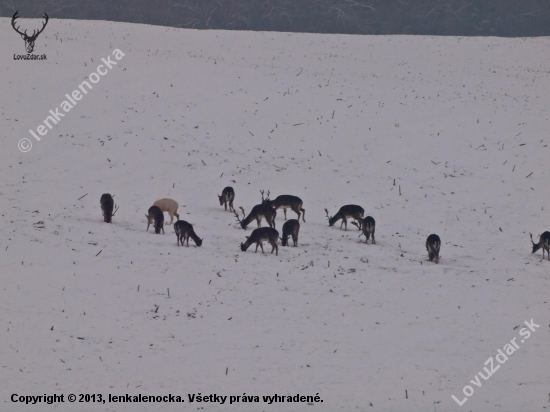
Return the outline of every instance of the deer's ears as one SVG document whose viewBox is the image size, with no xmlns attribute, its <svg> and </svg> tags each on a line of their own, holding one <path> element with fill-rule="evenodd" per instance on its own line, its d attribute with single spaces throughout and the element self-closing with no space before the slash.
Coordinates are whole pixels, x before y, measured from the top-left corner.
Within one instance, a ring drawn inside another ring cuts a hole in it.
<svg viewBox="0 0 550 412">
<path fill-rule="evenodd" d="M 247 239 L 249 239 L 249 236 L 246 236 Z"/>
<path fill-rule="evenodd" d="M 21 34 L 21 38 L 24 39 L 25 39 L 25 35 L 23 34 Z"/>
</svg>

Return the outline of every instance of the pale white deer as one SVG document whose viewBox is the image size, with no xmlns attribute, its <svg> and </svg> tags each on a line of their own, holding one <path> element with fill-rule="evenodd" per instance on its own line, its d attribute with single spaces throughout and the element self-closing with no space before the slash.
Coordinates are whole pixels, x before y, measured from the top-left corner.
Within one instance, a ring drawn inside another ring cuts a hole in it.
<svg viewBox="0 0 550 412">
<path fill-rule="evenodd" d="M 179 206 L 177 202 L 175 200 L 167 198 L 163 198 L 154 202 L 153 205 L 159 207 L 162 211 L 163 212 L 168 212 L 171 218 L 170 223 L 171 224 L 172 224 L 174 216 L 179 220 L 179 215 L 177 212 L 177 210 Z"/>
</svg>

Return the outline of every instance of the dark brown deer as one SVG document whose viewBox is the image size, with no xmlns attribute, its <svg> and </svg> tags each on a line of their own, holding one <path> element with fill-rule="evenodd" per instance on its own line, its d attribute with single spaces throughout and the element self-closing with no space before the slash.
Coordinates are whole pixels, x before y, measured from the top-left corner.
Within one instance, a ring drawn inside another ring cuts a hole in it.
<svg viewBox="0 0 550 412">
<path fill-rule="evenodd" d="M 174 229 L 177 237 L 178 243 L 178 247 L 181 241 L 181 245 L 183 248 L 185 240 L 187 240 L 187 247 L 189 247 L 189 238 L 191 237 L 195 243 L 197 247 L 201 247 L 203 239 L 199 238 L 194 231 L 193 226 L 187 222 L 182 220 L 178 220 L 174 225 Z"/>
<path fill-rule="evenodd" d="M 108 223 L 112 223 L 112 218 L 115 214 L 118 209 L 118 207 L 117 206 L 113 213 L 114 203 L 113 197 L 110 194 L 106 193 L 101 196 L 100 203 L 104 220 L 104 222 Z"/>
<path fill-rule="evenodd" d="M 240 219 L 236 211 L 234 213 L 236 217 L 238 222 L 244 230 L 255 218 L 259 229 L 261 226 L 261 222 L 262 218 L 265 218 L 269 226 L 270 227 L 275 228 L 275 220 L 277 212 L 271 206 L 264 204 L 260 204 L 253 207 L 249 215 L 245 217 L 245 211 L 241 206 L 240 208 L 243 213 L 243 220 Z"/>
<path fill-rule="evenodd" d="M 368 217 L 365 217 L 360 225 L 355 222 L 351 222 L 360 229 L 361 229 L 366 238 L 365 243 L 369 244 L 368 243 L 369 238 L 372 237 L 372 244 L 376 244 L 375 237 L 375 219 L 370 216 L 366 216 Z"/>
<path fill-rule="evenodd" d="M 225 187 L 222 192 L 222 195 L 217 195 L 219 199 L 220 205 L 220 206 L 224 205 L 225 207 L 225 211 L 227 211 L 227 207 L 229 203 L 229 211 L 231 212 L 235 212 L 235 210 L 233 206 L 233 202 L 235 197 L 235 193 L 233 188 L 231 187 Z"/>
<path fill-rule="evenodd" d="M 27 35 L 27 29 L 25 32 L 21 32 L 19 29 L 20 26 L 15 27 L 16 21 L 18 17 L 18 11 L 16 11 L 12 17 L 11 25 L 16 32 L 21 35 L 21 36 L 25 42 L 26 50 L 29 54 L 33 52 L 36 40 L 40 33 L 43 31 L 47 24 L 49 19 L 48 15 L 45 12 L 44 17 L 45 21 L 41 29 L 37 30 L 33 30 L 33 34 L 30 36 Z"/>
<path fill-rule="evenodd" d="M 281 238 L 282 246 L 288 246 L 288 239 L 291 235 L 293 242 L 295 248 L 297 245 L 300 226 L 299 220 L 294 219 L 290 219 L 284 223 L 282 229 L 283 233 Z"/>
<path fill-rule="evenodd" d="M 264 191 L 260 191 L 262 195 L 262 202 L 272 207 L 276 210 L 283 207 L 285 220 L 287 219 L 286 212 L 288 208 L 295 212 L 298 216 L 298 221 L 301 215 L 304 223 L 305 221 L 305 209 L 302 208 L 303 202 L 300 198 L 292 195 L 281 195 L 273 200 L 269 200 L 269 191 L 265 200 L 263 199 Z"/>
<path fill-rule="evenodd" d="M 241 251 L 245 252 L 251 244 L 255 243 L 256 247 L 255 254 L 257 251 L 259 245 L 263 253 L 265 253 L 263 248 L 262 241 L 268 241 L 272 245 L 272 249 L 271 254 L 275 249 L 276 253 L 276 256 L 278 256 L 278 248 L 277 241 L 279 237 L 279 233 L 276 229 L 268 227 L 264 227 L 253 230 L 250 236 L 246 236 L 247 239 L 245 243 L 241 243 Z"/>
<path fill-rule="evenodd" d="M 535 244 L 532 237 L 532 234 L 530 233 L 531 240 L 533 248 L 532 249 L 532 253 L 534 253 L 540 249 L 541 247 L 543 251 L 543 260 L 544 258 L 545 250 L 548 259 L 550 262 L 550 232 L 546 231 L 540 235 L 539 238 L 539 243 Z"/>
<path fill-rule="evenodd" d="M 341 229 L 344 224 L 347 232 L 347 219 L 351 217 L 358 223 L 357 228 L 361 229 L 362 222 L 364 214 L 364 209 L 357 205 L 346 205 L 341 207 L 336 215 L 330 217 L 327 209 L 325 209 L 326 214 L 329 222 L 329 227 L 333 226 L 338 220 L 342 219 L 343 221 L 340 228 Z"/>
<path fill-rule="evenodd" d="M 147 231 L 148 231 L 150 225 L 152 222 L 155 229 L 155 234 L 160 234 L 161 229 L 164 235 L 164 227 L 163 229 L 164 219 L 164 215 L 161 209 L 157 206 L 152 206 L 148 209 L 148 213 L 146 216 L 148 220 Z"/>
<path fill-rule="evenodd" d="M 429 235 L 426 241 L 426 248 L 428 252 L 429 261 L 435 261 L 436 264 L 440 263 L 439 262 L 439 255 L 441 243 L 439 236 L 435 234 L 430 234 L 432 235 Z"/>
</svg>

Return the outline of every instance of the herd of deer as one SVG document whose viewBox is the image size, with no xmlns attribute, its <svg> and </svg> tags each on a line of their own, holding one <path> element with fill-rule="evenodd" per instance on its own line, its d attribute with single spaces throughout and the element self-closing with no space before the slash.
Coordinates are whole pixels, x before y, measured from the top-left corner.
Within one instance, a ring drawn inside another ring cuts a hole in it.
<svg viewBox="0 0 550 412">
<path fill-rule="evenodd" d="M 261 189 L 262 202 L 252 208 L 247 217 L 243 207 L 238 207 L 242 212 L 242 219 L 234 208 L 235 190 L 231 187 L 224 187 L 222 195 L 218 195 L 219 203 L 235 215 L 240 226 L 244 229 L 255 219 L 259 228 L 253 230 L 250 236 L 246 236 L 246 241 L 239 246 L 244 253 L 252 244 L 256 244 L 256 253 L 259 246 L 264 254 L 263 242 L 267 241 L 278 256 L 278 242 L 280 238 L 282 246 L 288 246 L 288 238 L 292 237 L 294 247 L 297 247 L 300 224 L 300 216 L 305 224 L 305 209 L 302 208 L 303 202 L 299 197 L 290 195 L 281 195 L 273 200 L 269 199 L 270 192 L 264 197 L 265 192 Z M 174 228 L 177 239 L 177 245 L 184 246 L 184 241 L 189 247 L 189 238 L 193 239 L 197 246 L 202 246 L 203 239 L 197 236 L 191 224 L 183 220 L 179 220 L 177 210 L 179 206 L 175 200 L 164 198 L 158 200 L 148 209 L 147 220 L 147 232 L 152 223 L 156 234 L 164 233 L 164 212 L 169 213 L 171 225 L 175 216 L 177 220 L 174 224 Z M 338 221 L 342 220 L 340 228 L 347 231 L 347 218 L 353 218 L 352 224 L 356 226 L 366 238 L 365 243 L 372 237 L 371 244 L 376 244 L 375 237 L 375 220 L 370 216 L 364 217 L 364 209 L 357 205 L 346 205 L 341 207 L 336 215 L 330 217 L 327 208 L 325 210 L 330 228 Z M 118 209 L 114 204 L 114 200 L 110 194 L 102 194 L 100 203 L 105 223 L 112 223 L 112 218 Z M 439 257 L 441 241 L 438 235 L 430 234 L 425 242 L 429 260 L 439 264 Z M 534 243 L 531 232 L 532 254 L 542 248 L 544 260 L 545 252 L 550 262 L 550 232 L 546 231 L 540 235 L 538 243 Z M 279 208 L 284 210 L 285 222 L 282 228 L 282 238 L 279 233 L 275 228 L 275 219 Z M 297 213 L 297 219 L 287 220 L 287 208 Z M 262 218 L 266 220 L 269 227 L 261 227 Z"/>
</svg>

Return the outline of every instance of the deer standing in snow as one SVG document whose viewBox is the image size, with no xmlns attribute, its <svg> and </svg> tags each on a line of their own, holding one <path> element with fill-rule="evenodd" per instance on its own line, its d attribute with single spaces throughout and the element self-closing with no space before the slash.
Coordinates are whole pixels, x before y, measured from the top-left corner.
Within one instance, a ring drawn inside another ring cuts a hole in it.
<svg viewBox="0 0 550 412">
<path fill-rule="evenodd" d="M 532 253 L 534 253 L 541 248 L 542 248 L 543 252 L 543 258 L 544 260 L 544 255 L 546 250 L 547 257 L 550 262 L 550 232 L 546 231 L 540 235 L 539 238 L 539 243 L 535 244 L 533 240 L 531 232 L 530 234 L 532 245 L 533 246 Z"/>
<path fill-rule="evenodd" d="M 101 196 L 100 203 L 104 220 L 104 222 L 108 223 L 112 223 L 112 218 L 115 214 L 118 209 L 118 207 L 117 206 L 113 213 L 114 203 L 113 197 L 110 194 L 106 193 Z"/>
<path fill-rule="evenodd" d="M 175 200 L 167 198 L 163 198 L 154 202 L 153 205 L 159 207 L 162 211 L 163 212 L 168 212 L 171 218 L 170 224 L 172 224 L 172 222 L 175 215 L 178 220 L 179 220 L 179 215 L 177 212 L 177 210 L 179 206 L 177 202 Z"/>
<path fill-rule="evenodd" d="M 369 244 L 368 243 L 369 238 L 372 237 L 372 244 L 376 244 L 375 237 L 374 238 L 375 230 L 375 219 L 370 216 L 368 216 L 363 219 L 361 224 L 360 225 L 355 222 L 351 223 L 358 227 L 362 231 L 366 238 L 365 243 Z"/>
<path fill-rule="evenodd" d="M 288 246 L 288 239 L 291 235 L 293 242 L 295 248 L 297 245 L 300 226 L 299 220 L 294 219 L 290 219 L 284 223 L 282 229 L 283 233 L 281 238 L 282 246 Z"/>
<path fill-rule="evenodd" d="M 164 235 L 165 232 L 163 227 L 164 221 L 164 215 L 161 209 L 157 206 L 153 205 L 148 210 L 148 214 L 145 216 L 148 220 L 147 231 L 148 231 L 150 224 L 153 223 L 155 230 L 155 234 L 160 234 L 161 229 Z"/>
<path fill-rule="evenodd" d="M 255 254 L 257 251 L 259 245 L 263 253 L 265 253 L 263 248 L 262 241 L 268 241 L 272 245 L 272 249 L 271 254 L 275 249 L 276 253 L 276 256 L 278 256 L 278 248 L 277 241 L 279 237 L 279 233 L 276 229 L 269 227 L 265 227 L 256 229 L 252 232 L 250 236 L 246 236 L 247 239 L 245 243 L 241 243 L 241 251 L 245 252 L 251 244 L 255 243 L 256 247 Z"/>
<path fill-rule="evenodd" d="M 227 211 L 227 207 L 229 203 L 229 210 L 230 212 L 234 212 L 233 202 L 235 197 L 235 193 L 233 188 L 228 186 L 223 189 L 222 194 L 221 196 L 217 195 L 219 199 L 220 205 L 220 206 L 224 205 L 225 207 L 225 211 Z"/>
<path fill-rule="evenodd" d="M 181 245 L 183 248 L 185 240 L 187 240 L 187 247 L 189 247 L 189 238 L 191 237 L 195 243 L 197 247 L 201 247 L 203 239 L 199 238 L 194 231 L 193 226 L 187 222 L 182 220 L 178 220 L 174 225 L 174 229 L 177 237 L 178 243 L 178 247 L 181 241 Z"/>
<path fill-rule="evenodd" d="M 429 261 L 435 261 L 436 264 L 440 263 L 439 262 L 439 255 L 441 242 L 439 236 L 435 234 L 430 234 L 432 235 L 429 235 L 426 241 L 426 248 L 428 252 Z"/>
<path fill-rule="evenodd" d="M 338 220 L 342 219 L 340 230 L 342 227 L 342 225 L 345 225 L 345 229 L 347 232 L 347 219 L 351 217 L 358 223 L 357 228 L 361 229 L 362 222 L 364 214 L 364 209 L 357 205 L 345 205 L 340 208 L 337 214 L 331 217 L 327 209 L 325 209 L 326 215 L 328 219 L 329 223 L 329 227 L 333 226 Z"/>
<path fill-rule="evenodd" d="M 241 206 L 240 208 L 243 213 L 243 217 L 242 221 L 236 211 L 234 213 L 236 217 L 238 222 L 244 230 L 255 218 L 259 229 L 261 226 L 261 221 L 264 217 L 270 227 L 275 228 L 275 219 L 277 213 L 274 208 L 266 204 L 260 204 L 255 206 L 254 206 L 248 216 L 245 217 L 245 211 Z"/>
<path fill-rule="evenodd" d="M 288 208 L 294 211 L 298 216 L 298 221 L 301 215 L 304 223 L 305 221 L 305 210 L 302 208 L 303 202 L 299 197 L 291 195 L 281 195 L 274 199 L 275 200 L 270 200 L 269 197 L 270 192 L 268 191 L 266 200 L 263 199 L 264 195 L 264 191 L 260 191 L 262 195 L 262 202 L 272 207 L 276 210 L 283 207 L 285 220 L 287 219 L 286 212 Z"/>
</svg>

